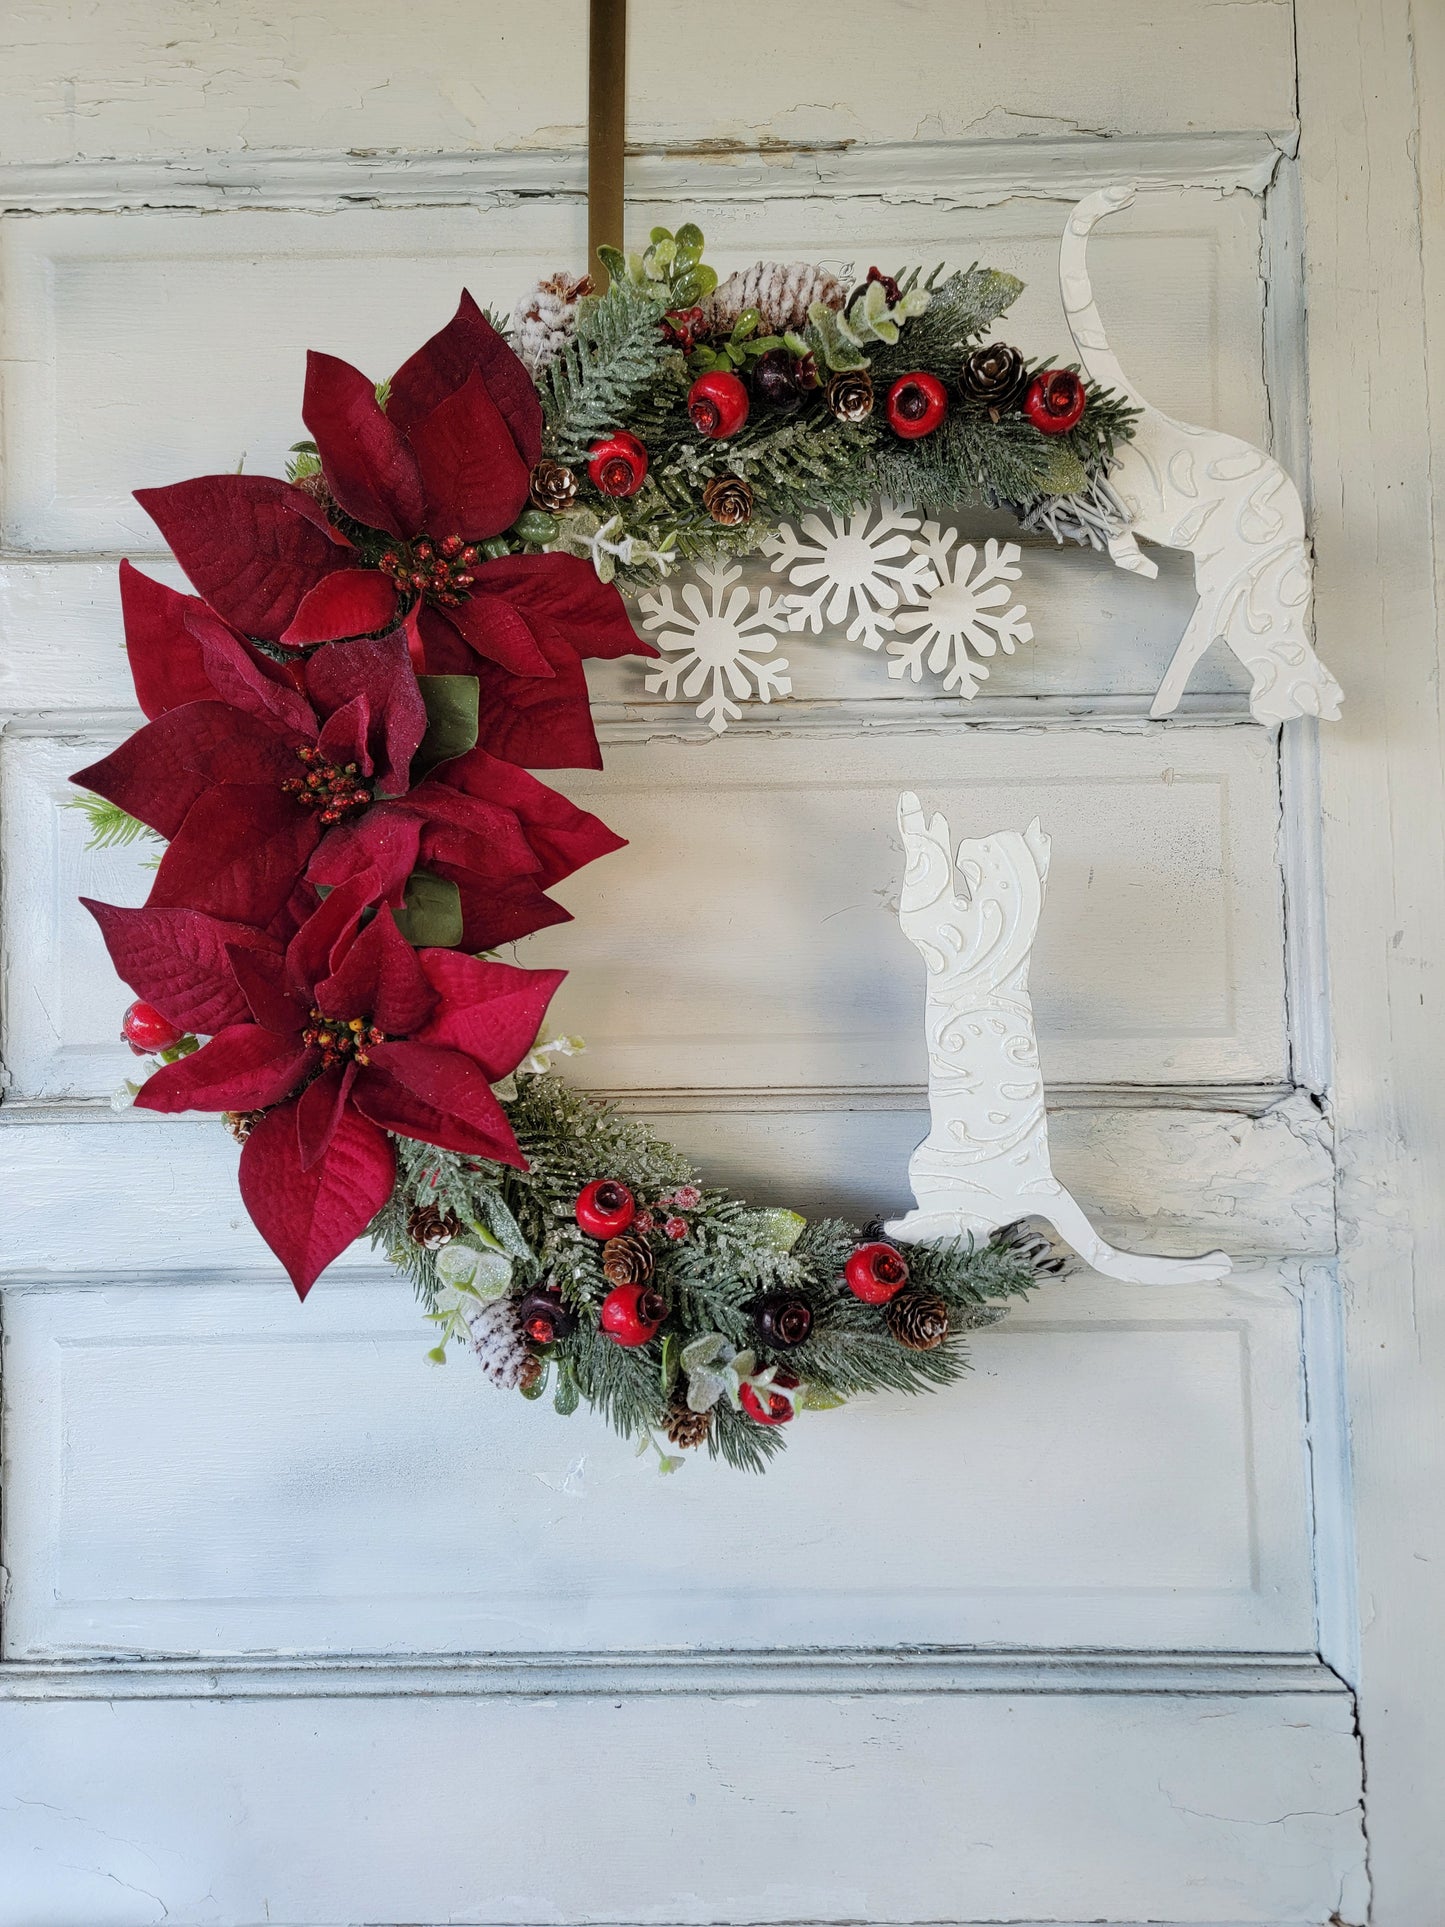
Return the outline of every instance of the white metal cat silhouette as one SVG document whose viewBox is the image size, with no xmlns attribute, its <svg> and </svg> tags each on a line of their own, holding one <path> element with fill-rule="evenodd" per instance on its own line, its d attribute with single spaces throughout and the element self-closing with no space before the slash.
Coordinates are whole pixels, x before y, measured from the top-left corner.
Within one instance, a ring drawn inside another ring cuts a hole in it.
<svg viewBox="0 0 1445 1927">
<path fill-rule="evenodd" d="M 900 904 L 901 928 L 922 953 L 928 968 L 926 1015 L 931 1129 L 908 1165 L 917 1208 L 885 1228 L 889 1235 L 909 1242 L 966 1234 L 982 1237 L 1025 1216 L 1043 1217 L 1095 1270 L 1115 1278 L 1146 1284 L 1219 1280 L 1232 1266 L 1220 1251 L 1191 1259 L 1136 1256 L 1116 1249 L 1098 1235 L 1082 1208 L 1052 1173 L 1043 1081 L 1028 985 L 1031 951 L 1043 904 L 1051 848 L 1036 819 L 1025 833 L 1010 831 L 960 845 L 955 865 L 948 823 L 939 813 L 926 823 L 917 796 L 905 792 L 897 808 L 907 863 Z"/>
<path fill-rule="evenodd" d="M 1161 717 L 1176 709 L 1193 669 L 1213 641 L 1222 639 L 1251 673 L 1250 706 L 1256 721 L 1273 724 L 1306 714 L 1332 720 L 1338 718 L 1342 689 L 1310 646 L 1311 568 L 1300 496 L 1283 468 L 1263 451 L 1232 436 L 1174 421 L 1146 402 L 1127 380 L 1107 341 L 1086 267 L 1087 238 L 1098 219 L 1133 202 L 1136 187 L 1124 184 L 1093 193 L 1076 206 L 1065 227 L 1060 256 L 1061 293 L 1070 331 L 1087 373 L 1101 385 L 1115 389 L 1143 411 L 1132 442 L 1123 447 L 1108 479 L 1132 517 L 1132 527 L 1107 544 L 1117 566 L 1153 578 L 1158 567 L 1139 550 L 1135 536 L 1193 553 L 1198 602 L 1152 705 L 1151 715 Z"/>
</svg>

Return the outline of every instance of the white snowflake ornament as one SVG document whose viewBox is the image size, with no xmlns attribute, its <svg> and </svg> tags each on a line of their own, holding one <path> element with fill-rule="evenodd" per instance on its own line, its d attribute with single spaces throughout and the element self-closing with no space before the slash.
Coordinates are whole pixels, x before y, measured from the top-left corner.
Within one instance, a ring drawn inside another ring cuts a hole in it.
<svg viewBox="0 0 1445 1927">
<path fill-rule="evenodd" d="M 889 677 L 921 680 L 923 666 L 943 675 L 945 689 L 956 689 L 962 698 L 971 699 L 989 670 L 981 658 L 1014 651 L 1019 644 L 1033 639 L 1023 603 L 1004 609 L 1012 595 L 1009 584 L 1021 578 L 1019 545 L 988 539 L 981 565 L 974 545 L 965 543 L 950 557 L 958 531 L 928 522 L 916 547 L 929 562 L 937 585 L 896 616 L 895 629 L 912 635 L 909 641 L 896 636 L 888 642 Z"/>
<path fill-rule="evenodd" d="M 763 588 L 753 610 L 748 589 L 733 586 L 743 572 L 737 564 L 700 565 L 681 589 L 682 609 L 677 606 L 670 585 L 640 598 L 644 624 L 661 650 L 677 655 L 646 674 L 646 690 L 673 700 L 704 695 L 695 712 L 717 734 L 742 715 L 737 701 L 755 696 L 764 701 L 791 693 L 786 659 L 754 660 L 774 648 L 772 634 L 787 629 L 789 619 L 785 603 Z"/>
<path fill-rule="evenodd" d="M 932 564 L 913 539 L 920 521 L 911 508 L 884 500 L 849 513 L 807 514 L 800 519 L 801 533 L 784 523 L 761 546 L 772 557 L 773 572 L 786 571 L 790 584 L 809 593 L 787 596 L 790 628 L 820 633 L 825 620 L 835 628 L 851 616 L 846 636 L 876 650 L 894 625 L 893 610 L 927 590 L 936 579 Z"/>
</svg>

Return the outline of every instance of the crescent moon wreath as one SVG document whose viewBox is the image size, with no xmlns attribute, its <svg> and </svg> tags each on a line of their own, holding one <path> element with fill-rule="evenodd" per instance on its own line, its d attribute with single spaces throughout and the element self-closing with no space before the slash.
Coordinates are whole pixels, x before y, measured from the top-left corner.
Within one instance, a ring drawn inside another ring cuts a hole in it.
<svg viewBox="0 0 1445 1927">
<path fill-rule="evenodd" d="M 562 972 L 514 967 L 493 953 L 568 916 L 547 891 L 623 841 L 529 772 L 601 765 L 582 661 L 658 652 L 635 632 L 623 591 L 664 614 L 681 565 L 726 584 L 728 559 L 763 546 L 797 583 L 804 537 L 855 535 L 882 498 L 890 566 L 871 587 L 826 585 L 870 614 L 873 645 L 902 598 L 933 581 L 908 503 L 1010 508 L 1026 527 L 1109 551 L 1122 568 L 1151 572 L 1136 535 L 1194 550 L 1200 604 L 1160 700 L 1169 707 L 1202 648 L 1219 635 L 1250 665 L 1256 715 L 1333 714 L 1339 692 L 1304 640 L 1309 580 L 1297 495 L 1267 455 L 1158 415 L 1128 388 L 1104 341 L 1083 267 L 1083 236 L 1128 190 L 1083 205 L 1064 239 L 1064 300 L 1083 368 L 1034 364 L 991 333 L 1022 284 L 994 268 L 842 276 L 809 264 L 761 265 L 718 282 L 695 226 L 655 231 L 642 254 L 608 254 L 609 288 L 557 274 L 528 293 L 505 324 L 463 295 L 454 318 L 383 382 L 324 352 L 309 355 L 298 441 L 285 480 L 230 472 L 137 492 L 196 593 L 119 568 L 126 643 L 144 727 L 76 778 L 96 842 L 150 835 L 164 844 L 144 908 L 88 902 L 118 973 L 135 993 L 123 1034 L 151 1072 L 129 1095 L 145 1110 L 219 1112 L 240 1143 L 239 1186 L 247 1211 L 301 1294 L 363 1233 L 410 1277 L 435 1328 L 434 1359 L 464 1343 L 495 1383 L 570 1413 L 584 1400 L 670 1472 L 691 1447 L 761 1470 L 797 1415 L 877 1390 L 923 1391 L 967 1369 L 966 1335 L 1061 1265 L 1042 1236 L 950 1210 L 948 1159 L 920 1146 L 929 1197 L 895 1235 L 748 1205 L 712 1187 L 650 1130 L 568 1087 L 549 1066 L 574 1040 L 548 1038 L 546 1011 Z M 936 1128 L 954 1117 L 946 1062 L 930 1052 Z M 818 596 L 778 604 L 793 626 L 822 621 Z M 967 882 L 944 894 L 955 929 L 967 923 Z M 1067 1199 L 1092 1261 L 1111 1252 Z"/>
</svg>

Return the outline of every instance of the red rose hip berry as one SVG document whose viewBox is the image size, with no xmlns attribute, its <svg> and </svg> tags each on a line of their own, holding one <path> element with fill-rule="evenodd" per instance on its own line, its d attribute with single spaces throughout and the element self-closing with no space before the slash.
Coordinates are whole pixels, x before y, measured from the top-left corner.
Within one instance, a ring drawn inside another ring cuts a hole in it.
<svg viewBox="0 0 1445 1927">
<path fill-rule="evenodd" d="M 186 1033 L 146 1002 L 136 1001 L 129 1006 L 122 1019 L 121 1035 L 134 1054 L 143 1056 L 160 1052 L 179 1042 Z"/>
<path fill-rule="evenodd" d="M 795 1415 L 794 1403 L 782 1393 L 796 1389 L 800 1382 L 796 1375 L 778 1370 L 769 1386 L 759 1388 L 749 1383 L 743 1383 L 739 1389 L 739 1403 L 750 1418 L 762 1425 L 780 1425 L 791 1421 Z"/>
<path fill-rule="evenodd" d="M 749 411 L 749 392 L 738 376 L 728 371 L 714 370 L 700 376 L 691 386 L 688 399 L 689 416 L 694 426 L 709 439 L 722 440 L 736 434 L 746 422 Z"/>
<path fill-rule="evenodd" d="M 646 448 L 636 437 L 625 431 L 618 432 L 592 445 L 588 454 L 588 476 L 602 494 L 615 499 L 628 499 L 641 488 L 648 472 L 649 460 Z"/>
<path fill-rule="evenodd" d="M 901 376 L 891 385 L 887 400 L 887 418 L 895 434 L 904 439 L 917 439 L 932 433 L 944 419 L 948 408 L 947 392 L 942 382 L 929 373 L 919 371 Z"/>
<path fill-rule="evenodd" d="M 1036 429 L 1045 434 L 1062 434 L 1075 427 L 1085 412 L 1087 397 L 1083 383 L 1077 375 L 1067 370 L 1048 370 L 1037 375 L 1029 385 L 1022 404 L 1023 413 Z"/>
<path fill-rule="evenodd" d="M 862 1301 L 872 1304 L 884 1304 L 891 1300 L 907 1281 L 909 1274 L 907 1263 L 896 1248 L 884 1242 L 874 1242 L 858 1248 L 850 1255 L 845 1267 L 845 1280 L 850 1290 Z"/>
<path fill-rule="evenodd" d="M 584 1232 L 597 1239 L 607 1239 L 625 1230 L 636 1215 L 635 1199 L 629 1189 L 618 1180 L 602 1179 L 588 1184 L 578 1196 L 574 1209 L 577 1223 Z"/>
<path fill-rule="evenodd" d="M 615 1288 L 604 1298 L 600 1311 L 600 1327 L 618 1345 L 629 1348 L 641 1346 L 653 1338 L 668 1314 L 668 1305 L 661 1295 L 649 1287 L 640 1285 L 624 1285 Z"/>
</svg>

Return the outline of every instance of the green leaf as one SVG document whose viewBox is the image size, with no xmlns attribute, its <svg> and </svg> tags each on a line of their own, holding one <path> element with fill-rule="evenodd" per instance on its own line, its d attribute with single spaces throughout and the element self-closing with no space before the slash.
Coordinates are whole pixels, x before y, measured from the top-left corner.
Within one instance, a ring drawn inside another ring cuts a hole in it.
<svg viewBox="0 0 1445 1927">
<path fill-rule="evenodd" d="M 513 526 L 513 533 L 523 542 L 539 544 L 554 540 L 558 532 L 558 522 L 554 516 L 544 511 L 529 509 L 523 512 Z"/>
<path fill-rule="evenodd" d="M 523 1397 L 531 1401 L 540 1400 L 545 1392 L 550 1372 L 549 1362 L 544 1358 L 541 1371 L 533 1384 L 519 1387 Z"/>
<path fill-rule="evenodd" d="M 702 231 L 695 223 L 689 222 L 681 226 L 674 237 L 680 251 L 691 255 L 694 261 L 699 258 L 704 244 L 704 236 Z"/>
<path fill-rule="evenodd" d="M 743 340 L 755 333 L 761 322 L 761 312 L 755 307 L 750 307 L 741 311 L 732 329 L 730 339 L 735 342 Z"/>
<path fill-rule="evenodd" d="M 428 717 L 428 728 L 414 760 L 423 770 L 470 750 L 478 740 L 479 682 L 473 675 L 419 675 L 418 682 Z"/>
<path fill-rule="evenodd" d="M 553 1402 L 555 1411 L 562 1416 L 569 1416 L 577 1410 L 580 1403 L 580 1393 L 575 1379 L 565 1362 L 559 1361 L 558 1380 Z"/>
<path fill-rule="evenodd" d="M 795 1401 L 797 1408 L 803 1410 L 828 1410 L 842 1408 L 848 1402 L 841 1396 L 814 1385 L 808 1385 L 802 1389 Z"/>
<path fill-rule="evenodd" d="M 674 238 L 670 229 L 662 226 L 655 226 L 649 232 L 649 242 L 655 246 L 659 243 L 672 240 Z"/>
<path fill-rule="evenodd" d="M 626 278 L 628 270 L 627 258 L 621 249 L 608 245 L 600 245 L 596 251 L 598 256 L 612 278 L 619 281 Z"/>
<path fill-rule="evenodd" d="M 464 925 L 459 890 L 455 883 L 423 871 L 415 871 L 406 884 L 404 909 L 394 913 L 398 929 L 413 947 L 457 947 L 462 941 Z"/>
<path fill-rule="evenodd" d="M 504 1296 L 511 1285 L 512 1262 L 501 1252 L 482 1251 L 454 1242 L 443 1247 L 436 1259 L 437 1274 L 442 1283 L 487 1301 Z"/>
<path fill-rule="evenodd" d="M 444 1365 L 447 1361 L 446 1348 L 444 1342 L 427 1351 L 425 1355 L 428 1362 L 439 1365 Z"/>
<path fill-rule="evenodd" d="M 679 1374 L 681 1341 L 677 1333 L 670 1332 L 664 1335 L 661 1354 L 660 1377 L 661 1390 L 665 1398 L 670 1396 Z"/>
</svg>

